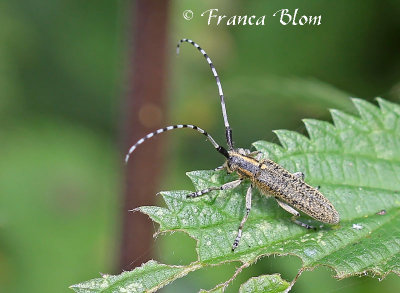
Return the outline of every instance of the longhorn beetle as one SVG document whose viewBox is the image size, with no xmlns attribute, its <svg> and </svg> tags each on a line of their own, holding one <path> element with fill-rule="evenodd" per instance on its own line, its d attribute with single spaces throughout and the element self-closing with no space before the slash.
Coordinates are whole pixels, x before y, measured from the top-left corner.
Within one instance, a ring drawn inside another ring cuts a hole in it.
<svg viewBox="0 0 400 293">
<path fill-rule="evenodd" d="M 225 169 L 229 173 L 235 172 L 239 175 L 239 179 L 226 183 L 219 187 L 211 187 L 188 194 L 187 198 L 193 198 L 201 196 L 215 190 L 226 190 L 235 188 L 241 184 L 244 180 L 249 180 L 251 183 L 246 193 L 246 210 L 239 226 L 237 235 L 232 246 L 232 252 L 237 248 L 242 236 L 242 230 L 251 210 L 252 190 L 256 186 L 262 193 L 266 195 L 270 194 L 274 196 L 279 206 L 288 212 L 293 215 L 292 220 L 297 224 L 308 229 L 315 228 L 296 219 L 300 214 L 296 209 L 301 211 L 319 221 L 330 224 L 339 224 L 339 214 L 327 198 L 315 188 L 304 182 L 304 174 L 301 172 L 291 173 L 273 161 L 268 159 L 261 159 L 260 152 L 250 152 L 250 150 L 241 148 L 233 148 L 232 131 L 229 124 L 227 115 L 222 87 L 218 74 L 211 60 L 204 50 L 196 43 L 189 39 L 181 39 L 177 46 L 177 54 L 179 54 L 180 45 L 184 42 L 190 43 L 200 51 L 207 61 L 215 78 L 218 87 L 226 133 L 227 149 L 220 145 L 204 130 L 194 125 L 186 124 L 182 124 L 170 126 L 157 130 L 140 139 L 130 148 L 125 160 L 128 162 L 129 157 L 138 146 L 148 139 L 161 133 L 175 129 L 188 128 L 192 129 L 206 136 L 216 150 L 226 158 L 226 162 L 215 170 Z"/>
</svg>

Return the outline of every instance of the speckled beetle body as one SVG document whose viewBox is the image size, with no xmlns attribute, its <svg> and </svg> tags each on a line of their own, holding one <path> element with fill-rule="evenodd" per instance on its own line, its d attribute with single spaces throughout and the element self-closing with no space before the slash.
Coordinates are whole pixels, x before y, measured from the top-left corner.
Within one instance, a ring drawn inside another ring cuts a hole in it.
<svg viewBox="0 0 400 293">
<path fill-rule="evenodd" d="M 283 201 L 319 221 L 330 224 L 339 224 L 339 215 L 332 204 L 329 201 L 319 190 L 305 183 L 302 178 L 302 173 L 297 173 L 293 174 L 271 160 L 265 159 L 260 161 L 250 156 L 244 155 L 236 151 L 230 152 L 230 157 L 227 161 L 230 170 L 234 170 L 243 178 L 249 179 L 264 195 L 273 195 L 278 199 Z"/>
</svg>

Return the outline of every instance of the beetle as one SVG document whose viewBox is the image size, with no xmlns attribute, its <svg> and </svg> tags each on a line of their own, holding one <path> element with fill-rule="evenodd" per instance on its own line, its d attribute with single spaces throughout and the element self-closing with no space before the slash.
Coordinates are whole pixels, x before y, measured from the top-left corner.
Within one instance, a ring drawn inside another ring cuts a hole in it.
<svg viewBox="0 0 400 293">
<path fill-rule="evenodd" d="M 224 164 L 214 170 L 225 170 L 229 173 L 238 173 L 239 179 L 226 183 L 218 187 L 211 187 L 188 194 L 187 198 L 193 198 L 201 196 L 215 190 L 226 190 L 235 188 L 245 181 L 250 181 L 251 183 L 246 192 L 246 211 L 240 223 L 237 234 L 232 245 L 232 252 L 238 247 L 241 238 L 244 225 L 247 220 L 251 210 L 252 191 L 255 187 L 265 195 L 273 195 L 279 206 L 291 214 L 293 222 L 303 227 L 310 229 L 314 227 L 302 222 L 296 219 L 300 216 L 298 210 L 321 222 L 329 224 L 338 224 L 340 220 L 339 214 L 331 203 L 318 189 L 311 186 L 304 182 L 304 174 L 301 172 L 291 173 L 278 164 L 271 160 L 262 158 L 261 152 L 251 152 L 250 150 L 241 148 L 234 148 L 232 136 L 232 131 L 228 119 L 221 82 L 216 70 L 211 60 L 205 51 L 196 43 L 189 39 L 181 39 L 177 46 L 177 54 L 179 54 L 180 45 L 185 42 L 189 43 L 198 49 L 206 59 L 210 67 L 217 84 L 220 98 L 227 145 L 227 149 L 216 142 L 211 135 L 201 128 L 197 126 L 189 124 L 181 124 L 169 126 L 157 130 L 138 140 L 129 150 L 124 161 L 128 162 L 130 156 L 140 144 L 158 134 L 175 129 L 181 129 L 185 128 L 192 129 L 206 136 L 215 149 L 226 159 Z"/>
</svg>

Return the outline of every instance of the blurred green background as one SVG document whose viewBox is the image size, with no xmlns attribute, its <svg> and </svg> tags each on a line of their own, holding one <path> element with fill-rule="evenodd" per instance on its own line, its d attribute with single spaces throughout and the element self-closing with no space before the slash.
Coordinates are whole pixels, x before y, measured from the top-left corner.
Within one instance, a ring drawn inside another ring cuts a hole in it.
<svg viewBox="0 0 400 293">
<path fill-rule="evenodd" d="M 123 158 L 119 144 L 120 108 L 127 82 L 128 56 L 132 1 L 31 1 L 0 1 L 0 189 L 0 292 L 70 292 L 69 285 L 98 276 L 99 272 L 115 272 L 121 218 L 118 214 L 122 190 Z M 175 55 L 175 43 L 183 37 L 191 38 L 201 44 L 213 60 L 220 75 L 226 96 L 227 108 L 236 146 L 249 147 L 252 142 L 262 139 L 278 142 L 271 130 L 282 128 L 305 132 L 301 118 L 330 119 L 327 108 L 338 108 L 354 113 L 348 97 L 352 96 L 372 100 L 377 96 L 400 102 L 400 2 L 394 0 L 378 1 L 314 1 L 310 0 L 274 1 L 211 1 L 179 0 L 171 2 L 168 32 L 168 124 L 192 123 L 208 130 L 220 143 L 225 139 L 216 84 L 206 62 L 194 48 L 184 43 L 179 59 Z M 193 189 L 184 172 L 191 170 L 213 168 L 221 164 L 221 158 L 198 136 L 190 132 L 178 132 L 167 135 L 165 176 L 159 190 L 174 189 Z M 292 292 L 388 292 L 400 287 L 399 278 L 390 274 L 382 283 L 376 279 L 355 277 L 340 281 L 330 278 L 334 273 L 325 267 L 301 275 Z M 185 264 L 195 259 L 194 241 L 182 233 L 157 238 L 152 248 L 160 261 L 172 264 Z M 200 288 L 209 288 L 230 276 L 236 264 L 229 264 L 219 268 L 213 268 L 194 273 L 166 287 L 163 292 L 195 292 Z M 234 293 L 242 281 L 259 274 L 280 272 L 285 279 L 292 280 L 301 264 L 296 257 L 268 257 L 243 272 L 230 289 Z M 229 15 L 267 15 L 265 26 L 245 26 L 207 25 L 207 19 L 199 15 L 209 8 L 219 8 L 219 13 Z M 298 9 L 300 14 L 322 15 L 322 26 L 282 26 L 272 14 L 281 8 Z M 186 8 L 194 11 L 194 18 L 188 22 L 181 15 Z"/>
</svg>

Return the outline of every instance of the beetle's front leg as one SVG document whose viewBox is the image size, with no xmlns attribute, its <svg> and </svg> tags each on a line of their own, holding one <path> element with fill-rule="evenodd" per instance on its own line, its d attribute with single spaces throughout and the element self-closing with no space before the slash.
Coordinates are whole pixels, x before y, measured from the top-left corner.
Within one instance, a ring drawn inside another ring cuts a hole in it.
<svg viewBox="0 0 400 293">
<path fill-rule="evenodd" d="M 247 191 L 246 196 L 246 211 L 244 216 L 239 226 L 237 236 L 232 246 L 232 251 L 233 251 L 237 248 L 239 243 L 242 236 L 242 230 L 245 223 L 246 222 L 249 215 L 251 209 L 252 193 L 252 185 L 250 185 Z"/>
<path fill-rule="evenodd" d="M 222 170 L 226 168 L 225 164 L 224 164 L 220 166 L 219 166 L 214 169 L 214 171 L 218 171 Z"/>
<path fill-rule="evenodd" d="M 191 193 L 187 195 L 187 198 L 193 198 L 201 196 L 211 191 L 218 190 L 226 190 L 235 188 L 238 186 L 239 186 L 243 179 L 239 179 L 223 184 L 222 186 L 216 187 L 211 187 L 195 192 Z"/>
</svg>

